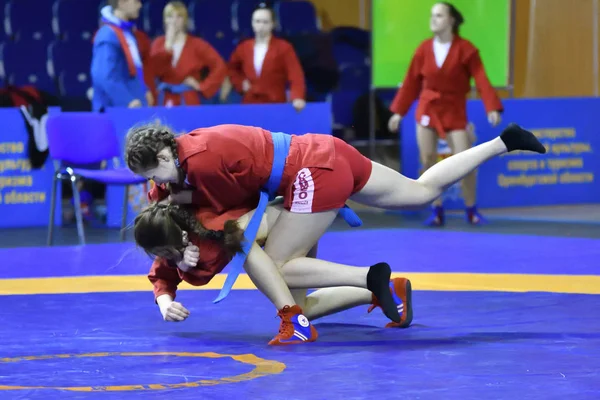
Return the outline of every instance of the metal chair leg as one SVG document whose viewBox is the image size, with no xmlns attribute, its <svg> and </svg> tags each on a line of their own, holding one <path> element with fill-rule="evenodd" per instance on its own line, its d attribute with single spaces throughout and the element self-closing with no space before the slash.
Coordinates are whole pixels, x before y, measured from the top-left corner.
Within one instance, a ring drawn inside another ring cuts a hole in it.
<svg viewBox="0 0 600 400">
<path fill-rule="evenodd" d="M 122 219 L 120 237 L 121 241 L 125 241 L 126 233 L 126 228 L 128 212 L 129 204 L 129 185 L 124 186 L 124 196 L 122 212 Z"/>
<path fill-rule="evenodd" d="M 52 246 L 53 242 L 54 221 L 55 217 L 56 200 L 57 190 L 57 186 L 60 181 L 59 174 L 60 173 L 56 172 L 53 177 L 53 181 L 52 186 L 51 195 L 50 212 L 48 229 L 47 236 L 47 246 Z"/>
<path fill-rule="evenodd" d="M 79 191 L 77 187 L 77 179 L 75 176 L 71 175 L 70 179 L 74 198 L 75 216 L 76 216 L 77 228 L 79 240 L 80 245 L 85 245 L 85 236 L 84 232 L 82 212 L 80 199 L 80 195 Z"/>
</svg>

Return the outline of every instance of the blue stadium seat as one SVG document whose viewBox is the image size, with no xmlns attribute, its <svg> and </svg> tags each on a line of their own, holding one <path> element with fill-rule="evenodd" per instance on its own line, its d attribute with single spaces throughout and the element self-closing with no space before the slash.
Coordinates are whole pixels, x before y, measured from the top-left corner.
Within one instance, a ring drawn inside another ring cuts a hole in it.
<svg viewBox="0 0 600 400">
<path fill-rule="evenodd" d="M 338 89 L 355 89 L 364 91 L 369 90 L 371 78 L 371 70 L 368 65 L 348 64 L 340 68 L 340 78 L 338 84 Z"/>
<path fill-rule="evenodd" d="M 86 97 L 88 91 L 92 85 L 90 75 L 88 71 L 84 71 L 76 74 L 70 74 L 66 72 L 62 72 L 59 76 L 59 91 L 62 96 L 69 97 Z"/>
<path fill-rule="evenodd" d="M 201 36 L 210 35 L 220 31 L 231 31 L 232 27 L 231 4 L 231 0 L 221 0 L 217 1 L 209 0 L 192 0 L 188 9 L 191 22 L 191 32 Z"/>
<path fill-rule="evenodd" d="M 345 26 L 340 26 L 332 29 L 329 33 L 334 43 L 343 43 L 350 44 L 357 47 L 365 52 L 367 52 L 370 47 L 371 39 L 370 32 L 360 28 Z"/>
<path fill-rule="evenodd" d="M 307 33 L 319 32 L 319 25 L 316 10 L 313 4 L 309 1 L 280 1 L 275 7 L 276 12 L 279 22 L 280 29 L 283 34 L 288 36 Z"/>
<path fill-rule="evenodd" d="M 253 37 L 252 20 L 252 15 L 257 6 L 264 1 L 256 0 L 234 0 L 231 6 L 231 12 L 233 20 L 233 27 L 235 32 L 241 37 Z"/>
<path fill-rule="evenodd" d="M 333 54 L 335 59 L 338 66 L 341 67 L 347 64 L 355 64 L 362 65 L 366 64 L 369 58 L 368 53 L 364 50 L 351 44 L 343 42 L 339 42 L 333 44 Z"/>
<path fill-rule="evenodd" d="M 57 92 L 55 83 L 44 70 L 35 70 L 26 68 L 12 73 L 7 76 L 8 80 L 8 84 L 19 87 L 29 85 L 36 87 L 39 90 L 54 94 Z"/>
<path fill-rule="evenodd" d="M 7 34 L 17 39 L 28 40 L 32 39 L 39 40 L 45 40 L 47 42 L 53 38 L 52 23 L 52 14 L 53 0 L 9 0 L 5 9 L 5 26 Z"/>
<path fill-rule="evenodd" d="M 47 91 L 51 93 L 56 93 L 56 86 L 47 71 L 47 47 L 44 42 L 37 40 L 29 40 L 31 41 L 11 42 L 5 42 L 2 46 L 0 50 L 1 69 L 8 84 L 17 86 L 30 85 L 35 85 L 38 89 Z M 22 50 L 27 48 L 27 52 Z"/>
<path fill-rule="evenodd" d="M 56 0 L 53 9 L 53 28 L 55 35 L 64 39 L 83 39 L 90 40 L 97 29 L 99 16 L 97 8 L 99 1 L 87 0 Z"/>
<path fill-rule="evenodd" d="M 168 4 L 169 0 L 148 0 L 144 3 L 142 12 L 143 14 L 143 30 L 151 37 L 159 36 L 164 34 L 163 11 L 165 6 Z"/>
<path fill-rule="evenodd" d="M 189 8 L 189 14 L 192 21 L 191 28 L 191 33 L 201 37 L 212 45 L 226 61 L 234 49 L 238 39 L 232 29 L 231 4 L 231 0 L 223 0 L 215 3 L 211 0 L 191 0 Z"/>
<path fill-rule="evenodd" d="M 4 42 L 7 38 L 5 30 L 5 11 L 7 0 L 0 0 L 0 23 L 1 21 L 2 25 L 0 28 L 0 43 Z"/>
<path fill-rule="evenodd" d="M 225 62 L 227 62 L 238 42 L 237 38 L 231 29 L 225 29 L 215 32 L 201 32 L 200 35 L 205 40 L 211 44 L 215 49 L 223 58 Z"/>
<path fill-rule="evenodd" d="M 58 41 L 52 42 L 48 47 L 48 71 L 50 76 L 57 79 L 61 74 L 65 73 L 69 76 L 76 75 L 83 73 L 89 73 L 92 56 L 92 43 L 88 40 L 76 40 Z"/>
</svg>

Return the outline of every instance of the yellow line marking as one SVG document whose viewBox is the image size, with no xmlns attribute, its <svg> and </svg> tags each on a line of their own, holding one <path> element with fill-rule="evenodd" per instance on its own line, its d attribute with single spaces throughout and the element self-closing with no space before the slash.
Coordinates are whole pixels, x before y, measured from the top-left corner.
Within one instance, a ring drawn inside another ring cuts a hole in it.
<svg viewBox="0 0 600 400">
<path fill-rule="evenodd" d="M 404 276 L 412 280 L 414 290 L 445 291 L 491 291 L 514 292 L 545 292 L 595 294 L 600 294 L 600 275 L 550 275 L 516 274 L 447 273 L 407 273 L 393 273 L 394 277 Z M 7 279 L 0 279 L 0 295 L 64 294 L 71 293 L 130 292 L 152 291 L 152 286 L 145 275 L 125 275 L 123 276 L 93 276 Z M 201 287 L 193 287 L 183 281 L 178 290 L 214 290 L 221 289 L 227 274 L 218 274 L 208 285 Z M 241 274 L 235 284 L 233 289 L 256 289 L 246 274 Z"/>
<path fill-rule="evenodd" d="M 209 352 L 200 353 L 180 352 L 104 352 L 100 353 L 74 354 L 63 354 L 19 357 L 9 358 L 0 358 L 0 363 L 11 363 L 36 360 L 59 359 L 121 356 L 122 357 L 165 356 L 215 358 L 230 358 L 236 361 L 254 366 L 252 371 L 234 376 L 212 379 L 204 379 L 196 381 L 173 384 L 164 384 L 160 383 L 150 384 L 145 384 L 102 386 L 81 386 L 65 387 L 43 386 L 16 386 L 0 385 L 0 390 L 16 390 L 49 389 L 86 392 L 157 390 L 198 387 L 241 382 L 283 372 L 286 368 L 286 364 L 276 361 L 263 359 L 252 354 L 234 355 Z"/>
</svg>

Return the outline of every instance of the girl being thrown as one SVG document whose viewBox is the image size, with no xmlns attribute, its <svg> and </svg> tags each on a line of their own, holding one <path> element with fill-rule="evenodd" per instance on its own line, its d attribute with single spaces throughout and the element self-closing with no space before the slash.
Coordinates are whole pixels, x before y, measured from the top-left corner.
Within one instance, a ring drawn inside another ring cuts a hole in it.
<svg viewBox="0 0 600 400">
<path fill-rule="evenodd" d="M 156 202 L 137 216 L 135 221 L 134 234 L 137 244 L 150 254 L 157 255 L 148 277 L 154 286 L 155 298 L 165 321 L 184 321 L 189 315 L 189 311 L 180 303 L 174 301 L 178 284 L 183 280 L 195 286 L 205 285 L 226 266 L 233 253 L 240 251 L 243 230 L 254 212 L 248 208 L 238 208 L 217 216 L 207 208 L 194 209 L 188 206 L 173 205 Z M 269 344 L 291 344 L 316 341 L 318 334 L 308 321 L 361 305 L 371 304 L 369 312 L 379 305 L 377 299 L 367 288 L 367 276 L 370 270 L 379 268 L 388 269 L 388 265 L 383 263 L 377 264 L 369 268 L 351 267 L 315 259 L 316 245 L 307 256 L 293 260 L 284 266 L 281 272 L 297 303 L 296 308 L 301 307 L 306 317 L 300 312 L 294 322 L 282 324 L 280 332 Z M 253 272 L 260 263 L 264 263 L 266 255 L 260 245 L 266 241 L 270 229 L 282 210 L 281 204 L 271 203 L 263 216 L 256 241 L 247 257 L 245 268 L 253 280 L 260 278 Z M 397 300 L 397 307 L 402 310 L 401 323 L 391 322 L 386 327 L 408 327 L 412 320 L 411 282 L 404 278 L 395 278 L 389 283 L 390 289 Z M 308 288 L 322 288 L 307 296 Z"/>
</svg>

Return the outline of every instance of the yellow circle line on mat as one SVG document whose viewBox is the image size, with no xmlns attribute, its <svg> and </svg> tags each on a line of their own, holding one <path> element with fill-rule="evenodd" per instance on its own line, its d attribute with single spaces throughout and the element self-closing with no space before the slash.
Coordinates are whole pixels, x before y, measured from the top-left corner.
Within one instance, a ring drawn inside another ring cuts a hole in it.
<svg viewBox="0 0 600 400">
<path fill-rule="evenodd" d="M 394 272 L 393 277 L 403 276 L 411 279 L 413 290 L 444 291 L 489 291 L 512 292 L 542 292 L 592 294 L 600 294 L 600 275 L 563 275 L 478 273 L 432 273 Z M 146 275 L 123 275 L 121 276 L 93 276 L 30 278 L 0 279 L 0 295 L 25 295 L 83 293 L 133 292 L 152 292 L 152 286 Z M 217 290 L 222 287 L 227 274 L 217 274 L 206 286 L 194 287 L 184 282 L 179 285 L 179 290 Z M 234 289 L 249 290 L 256 289 L 246 274 L 241 274 L 234 285 Z"/>
<path fill-rule="evenodd" d="M 0 391 L 16 390 L 49 389 L 85 392 L 158 390 L 210 386 L 240 382 L 254 379 L 269 375 L 279 374 L 285 370 L 286 365 L 277 361 L 263 359 L 252 354 L 234 355 L 209 352 L 198 353 L 188 352 L 97 352 L 99 353 L 45 355 L 8 358 L 0 358 L 0 363 L 12 363 L 25 361 L 55 359 L 102 357 L 120 356 L 125 357 L 164 356 L 211 358 L 230 358 L 236 361 L 254 366 L 252 371 L 234 376 L 215 379 L 204 379 L 192 382 L 172 384 L 165 384 L 161 383 L 153 384 L 114 385 L 110 386 L 67 386 L 63 387 L 55 386 L 16 386 L 0 385 Z"/>
</svg>

